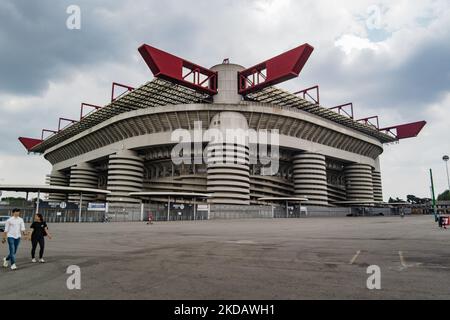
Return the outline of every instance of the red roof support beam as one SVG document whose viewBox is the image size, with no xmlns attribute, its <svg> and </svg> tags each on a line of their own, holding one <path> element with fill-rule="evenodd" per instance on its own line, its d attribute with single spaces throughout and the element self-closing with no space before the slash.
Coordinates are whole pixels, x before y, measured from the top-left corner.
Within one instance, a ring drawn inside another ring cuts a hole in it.
<svg viewBox="0 0 450 320">
<path fill-rule="evenodd" d="M 124 88 L 127 89 L 128 93 L 136 89 L 133 87 L 118 83 L 114 82 L 112 84 L 111 98 L 111 102 L 113 102 L 119 97 L 124 94 L 122 94 L 117 97 L 115 97 L 115 88 L 118 87 Z"/>
<path fill-rule="evenodd" d="M 61 124 L 63 121 L 66 122 L 70 122 L 68 123 L 73 124 L 79 121 L 65 118 L 59 118 L 58 127 L 58 132 L 59 132 L 63 129 L 65 128 L 61 128 Z"/>
<path fill-rule="evenodd" d="M 28 138 L 24 137 L 19 137 L 18 139 L 27 150 L 28 152 L 36 146 L 43 142 L 43 140 L 41 139 Z"/>
<path fill-rule="evenodd" d="M 330 110 L 337 110 L 337 113 L 341 115 L 343 114 L 347 116 L 352 119 L 354 119 L 354 112 L 353 103 L 348 103 L 346 104 L 345 104 L 330 108 Z M 350 112 L 349 112 L 344 108 L 349 107 L 350 107 Z"/>
<path fill-rule="evenodd" d="M 373 117 L 369 117 L 357 120 L 357 122 L 362 122 L 366 124 L 366 125 L 370 125 L 378 129 L 380 128 L 379 123 L 379 117 L 377 116 L 371 116 Z M 369 120 L 373 120 L 374 119 L 376 120 L 376 124 Z"/>
<path fill-rule="evenodd" d="M 380 129 L 380 131 L 384 131 L 393 135 L 399 140 L 410 138 L 417 137 L 427 123 L 426 121 L 420 121 L 418 122 L 417 122 L 406 124 L 389 127 Z"/>
<path fill-rule="evenodd" d="M 86 115 L 82 114 L 85 112 L 83 112 L 85 108 L 86 107 L 95 108 L 93 109 L 98 110 L 102 108 L 103 107 L 91 104 L 83 103 L 81 104 L 80 115 L 80 121 L 85 117 L 88 115 L 93 112 L 93 110 L 87 114 Z"/>
<path fill-rule="evenodd" d="M 145 44 L 138 49 L 138 50 L 155 77 L 164 79 L 171 82 L 184 86 L 205 94 L 212 95 L 217 94 L 217 73 L 211 70 L 198 65 L 171 54 Z"/>
<path fill-rule="evenodd" d="M 319 104 L 320 104 L 320 100 L 319 87 L 317 84 L 316 86 L 302 90 L 298 92 L 293 93 L 297 95 L 302 95 L 304 100 L 308 97 L 314 101 L 314 103 Z M 308 93 L 313 90 L 315 91 L 315 98 L 311 95 Z"/>
<path fill-rule="evenodd" d="M 304 44 L 300 46 L 275 57 L 238 73 L 238 77 L 239 94 L 246 95 L 283 82 L 299 76 L 301 71 L 312 53 L 314 48 L 308 44 Z"/>
<path fill-rule="evenodd" d="M 57 131 L 46 129 L 42 129 L 41 138 L 41 140 L 44 140 L 44 134 L 45 132 L 54 134 L 58 133 Z"/>
</svg>

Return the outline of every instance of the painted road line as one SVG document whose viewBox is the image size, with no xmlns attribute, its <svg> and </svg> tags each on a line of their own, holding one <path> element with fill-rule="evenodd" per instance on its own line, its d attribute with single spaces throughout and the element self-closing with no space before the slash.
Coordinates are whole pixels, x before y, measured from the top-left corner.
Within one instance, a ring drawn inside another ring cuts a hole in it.
<svg viewBox="0 0 450 320">
<path fill-rule="evenodd" d="M 403 253 L 402 251 L 399 251 L 399 254 L 401 265 L 403 268 L 407 268 L 408 267 L 405 262 L 404 258 Z"/>
<path fill-rule="evenodd" d="M 399 251 L 400 262 L 401 264 L 400 271 L 407 269 L 407 268 L 416 267 L 423 265 L 423 263 L 420 263 L 406 264 L 403 253 L 402 251 Z"/>
<path fill-rule="evenodd" d="M 360 249 L 350 261 L 350 265 L 353 265 L 354 264 L 361 253 Z"/>
</svg>

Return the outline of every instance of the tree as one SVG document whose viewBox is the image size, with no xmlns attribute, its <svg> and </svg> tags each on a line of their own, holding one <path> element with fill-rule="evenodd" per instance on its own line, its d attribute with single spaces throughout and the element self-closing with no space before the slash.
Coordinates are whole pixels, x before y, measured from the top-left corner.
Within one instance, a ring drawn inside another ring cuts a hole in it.
<svg viewBox="0 0 450 320">
<path fill-rule="evenodd" d="M 448 190 L 443 193 L 439 195 L 437 200 L 440 201 L 450 201 L 450 190 Z"/>
<path fill-rule="evenodd" d="M 394 199 L 391 197 L 390 198 L 388 202 L 389 203 L 406 203 L 405 201 L 399 198 L 398 197 Z"/>
<path fill-rule="evenodd" d="M 4 197 L 0 200 L 6 202 L 7 202 L 12 206 L 22 206 L 27 204 L 26 199 L 21 197 Z"/>
<path fill-rule="evenodd" d="M 432 201 L 428 198 L 419 198 L 413 195 L 408 195 L 407 197 L 407 201 L 412 204 L 425 204 Z"/>
</svg>

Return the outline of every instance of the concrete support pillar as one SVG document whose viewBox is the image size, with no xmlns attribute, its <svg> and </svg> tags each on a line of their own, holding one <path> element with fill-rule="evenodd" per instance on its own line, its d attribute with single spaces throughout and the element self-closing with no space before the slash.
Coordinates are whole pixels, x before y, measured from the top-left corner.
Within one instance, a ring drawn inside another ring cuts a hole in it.
<svg viewBox="0 0 450 320">
<path fill-rule="evenodd" d="M 92 165 L 88 163 L 81 163 L 77 165 L 72 167 L 71 166 L 70 177 L 70 187 L 98 189 L 98 173 L 96 169 Z M 97 196 L 96 195 L 92 195 L 85 194 L 83 197 L 83 201 L 87 202 L 91 201 L 95 201 Z M 69 201 L 78 203 L 80 199 L 80 195 L 70 195 Z"/>
<path fill-rule="evenodd" d="M 242 114 L 234 112 L 222 112 L 214 117 L 211 124 L 210 129 L 215 129 L 215 134 L 222 135 L 223 139 L 214 139 L 214 142 L 210 143 L 207 148 L 207 192 L 212 194 L 211 203 L 218 204 L 250 205 L 250 184 L 249 161 L 249 148 L 246 143 L 246 139 L 240 140 L 243 136 L 239 134 L 239 130 L 247 130 L 248 126 L 246 118 Z M 226 139 L 226 134 L 232 133 L 226 129 L 236 129 L 237 136 L 233 137 L 234 141 L 230 141 L 230 134 Z"/>
<path fill-rule="evenodd" d="M 134 192 L 141 192 L 143 188 L 144 172 L 144 166 L 143 159 L 138 156 L 136 152 L 129 150 L 125 150 L 112 155 L 110 154 L 108 168 L 108 184 L 107 189 L 113 193 L 107 196 L 107 201 L 114 203 L 140 203 L 140 200 L 129 196 L 129 193 Z"/>
<path fill-rule="evenodd" d="M 345 167 L 346 186 L 347 198 L 348 201 L 374 201 L 374 189 L 372 175 L 372 168 L 370 165 L 362 164 L 358 164 L 350 164 Z"/>
<path fill-rule="evenodd" d="M 293 172 L 295 196 L 300 197 L 307 197 L 309 201 L 305 204 L 316 206 L 328 206 L 328 192 L 325 156 L 308 152 L 304 152 L 294 156 L 293 161 Z"/>
<path fill-rule="evenodd" d="M 382 202 L 383 200 L 382 183 L 381 174 L 380 172 L 375 170 L 376 169 L 372 169 L 373 191 L 374 189 L 374 200 L 378 202 Z"/>
<path fill-rule="evenodd" d="M 56 170 L 52 170 L 52 172 L 48 175 L 47 176 L 47 184 L 51 186 L 60 186 L 65 187 L 69 186 L 69 179 L 66 174 L 60 171 Z M 53 193 L 49 194 L 48 200 L 52 202 L 59 202 L 66 201 L 68 197 L 64 194 L 60 194 Z"/>
</svg>

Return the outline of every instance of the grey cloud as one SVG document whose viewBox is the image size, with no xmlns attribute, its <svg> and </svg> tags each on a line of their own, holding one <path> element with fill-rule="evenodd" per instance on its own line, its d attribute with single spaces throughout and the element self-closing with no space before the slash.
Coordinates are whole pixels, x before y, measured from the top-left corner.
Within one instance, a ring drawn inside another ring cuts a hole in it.
<svg viewBox="0 0 450 320">
<path fill-rule="evenodd" d="M 66 9 L 73 1 L 53 1 L 49 0 L 37 1 L 32 1 L 14 0 L 0 3 L 0 27 L 2 36 L 0 36 L 0 92 L 29 95 L 41 94 L 48 86 L 49 81 L 63 78 L 78 68 L 83 68 L 122 57 L 125 54 L 121 51 L 120 40 L 114 30 L 110 30 L 107 22 L 97 19 L 96 15 L 95 6 L 99 6 L 106 1 L 93 3 L 83 1 L 80 5 L 82 9 L 82 30 L 69 30 L 65 27 L 68 16 Z"/>
<path fill-rule="evenodd" d="M 445 92 L 450 90 L 450 42 L 443 39 L 433 39 L 425 43 L 406 60 L 395 68 L 388 68 L 390 56 L 385 54 L 378 56 L 372 51 L 367 49 L 362 51 L 357 58 L 350 64 L 344 64 L 344 54 L 337 48 L 330 49 L 318 54 L 318 59 L 312 58 L 306 75 L 308 80 L 315 81 L 324 87 L 324 91 L 332 89 L 339 97 L 340 101 L 333 101 L 337 104 L 341 102 L 356 101 L 370 109 L 394 109 L 405 114 L 407 118 L 421 113 L 424 107 L 428 104 L 439 100 Z"/>
<path fill-rule="evenodd" d="M 99 66 L 107 62 L 115 62 L 121 64 L 130 63 L 140 44 L 147 42 L 177 52 L 192 52 L 193 37 L 202 27 L 193 14 L 195 10 L 191 5 L 180 5 L 180 1 L 134 1 L 130 2 L 116 1 L 71 1 L 67 0 L 61 1 L 44 0 L 38 1 L 11 0 L 0 2 L 0 92 L 25 95 L 39 95 L 48 88 L 49 82 L 66 78 L 75 71 Z M 67 30 L 66 25 L 67 15 L 66 10 L 70 4 L 77 4 L 81 9 L 81 30 Z"/>
</svg>

